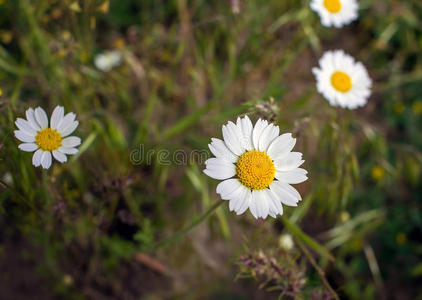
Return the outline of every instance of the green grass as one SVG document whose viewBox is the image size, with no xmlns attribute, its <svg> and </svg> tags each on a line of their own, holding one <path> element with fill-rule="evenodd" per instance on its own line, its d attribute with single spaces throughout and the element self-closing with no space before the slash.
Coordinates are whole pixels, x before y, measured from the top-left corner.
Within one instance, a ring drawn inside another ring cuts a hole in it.
<svg viewBox="0 0 422 300">
<path fill-rule="evenodd" d="M 288 232 L 303 243 L 341 299 L 382 299 L 385 295 L 402 299 L 420 299 L 422 239 L 421 187 L 422 141 L 420 132 L 422 115 L 422 6 L 417 0 L 397 1 L 360 0 L 360 20 L 342 29 L 323 28 L 316 14 L 309 9 L 309 1 L 285 0 L 240 1 L 240 14 L 233 13 L 230 1 L 170 0 L 112 0 L 106 13 L 104 1 L 4 0 L 0 2 L 0 163 L 1 176 L 0 205 L 0 271 L 9 279 L 0 284 L 0 291 L 19 282 L 19 277 L 7 276 L 13 270 L 19 274 L 31 274 L 31 284 L 27 292 L 11 288 L 9 298 L 60 297 L 68 299 L 211 298 L 244 299 L 277 298 L 280 293 L 262 288 L 263 278 L 234 280 L 240 269 L 236 267 L 240 257 L 261 251 L 287 269 L 303 271 L 306 283 L 295 299 L 306 299 L 327 289 L 299 246 L 288 252 L 279 245 L 280 234 Z M 303 153 L 310 180 L 298 186 L 304 199 L 297 208 L 286 208 L 283 218 L 258 223 L 248 212 L 241 216 L 230 213 L 226 202 L 201 225 L 173 244 L 151 252 L 154 247 L 195 221 L 220 199 L 214 190 L 218 182 L 202 174 L 203 164 L 196 162 L 160 164 L 159 150 L 168 150 L 170 154 L 206 150 L 211 137 L 221 138 L 221 125 L 246 113 L 254 120 L 264 117 L 278 124 L 282 132 L 291 132 L 299 139 L 295 149 Z M 83 141 L 79 153 L 65 164 L 56 163 L 47 171 L 31 166 L 32 155 L 19 150 L 13 134 L 15 118 L 24 116 L 26 108 L 41 106 L 50 114 L 56 105 L 63 105 L 67 112 L 75 112 L 80 123 L 76 133 Z M 343 49 L 365 64 L 374 82 L 373 93 L 366 107 L 352 111 L 332 107 L 317 93 L 312 72 L 324 50 Z M 100 71 L 94 67 L 94 56 L 106 50 L 120 48 L 124 57 L 122 65 L 109 72 Z M 155 150 L 151 163 L 133 164 L 130 154 L 142 144 L 145 150 Z M 138 259 L 141 252 L 148 252 L 149 261 Z M 170 276 L 159 268 L 160 263 L 170 270 Z M 374 167 L 383 169 L 381 176 L 375 176 Z M 10 259 L 11 253 L 17 253 L 19 260 Z M 38 287 L 42 283 L 50 287 L 47 291 Z"/>
</svg>

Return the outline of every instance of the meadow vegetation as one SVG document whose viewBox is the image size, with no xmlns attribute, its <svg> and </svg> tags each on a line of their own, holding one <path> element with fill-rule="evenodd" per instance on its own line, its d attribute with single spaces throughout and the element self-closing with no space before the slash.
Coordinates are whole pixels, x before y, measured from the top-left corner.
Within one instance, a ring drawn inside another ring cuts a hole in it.
<svg viewBox="0 0 422 300">
<path fill-rule="evenodd" d="M 308 0 L 253 0 L 211 1 L 189 0 L 0 0 L 0 263 L 0 289 L 3 299 L 285 299 L 422 299 L 422 3 L 418 0 L 360 0 L 359 20 L 341 29 L 323 27 L 317 14 L 310 10 Z M 296 150 L 303 153 L 309 180 L 297 186 L 303 198 L 297 207 L 285 207 L 283 217 L 256 220 L 249 212 L 239 216 L 229 211 L 227 202 L 217 206 L 221 198 L 214 192 L 218 182 L 205 175 L 203 160 L 192 154 L 207 151 L 211 136 L 221 138 L 221 125 L 246 114 L 254 121 L 264 118 L 279 125 L 282 133 L 291 132 L 297 139 Z M 75 134 L 83 139 L 79 151 L 64 164 L 56 163 L 48 170 L 33 167 L 31 154 L 20 151 L 14 134 L 16 117 L 24 117 L 26 108 L 41 106 L 50 114 L 58 104 L 75 113 L 80 123 Z M 368 105 L 355 110 L 332 107 L 317 91 L 312 70 L 325 50 L 343 49 L 365 64 L 374 83 Z M 95 56 L 110 50 L 121 52 L 121 62 L 107 72 L 95 67 Z M 140 147 L 151 159 L 133 159 Z M 176 232 L 204 221 L 183 235 Z M 211 207 L 216 209 L 214 214 L 201 218 Z M 183 162 L 175 161 L 175 153 L 182 153 Z"/>
</svg>

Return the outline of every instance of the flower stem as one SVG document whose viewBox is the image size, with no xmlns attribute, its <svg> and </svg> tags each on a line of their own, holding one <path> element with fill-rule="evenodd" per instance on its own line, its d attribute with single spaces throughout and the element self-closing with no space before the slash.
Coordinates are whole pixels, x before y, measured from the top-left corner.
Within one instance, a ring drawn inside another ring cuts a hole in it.
<svg viewBox="0 0 422 300">
<path fill-rule="evenodd" d="M 157 249 L 166 247 L 176 242 L 188 232 L 194 228 L 205 220 L 216 211 L 216 210 L 224 201 L 225 200 L 220 200 L 210 207 L 203 215 L 198 218 L 197 218 L 188 226 L 179 231 L 172 236 L 158 243 L 154 246 L 152 248 L 153 251 L 157 250 Z"/>
</svg>

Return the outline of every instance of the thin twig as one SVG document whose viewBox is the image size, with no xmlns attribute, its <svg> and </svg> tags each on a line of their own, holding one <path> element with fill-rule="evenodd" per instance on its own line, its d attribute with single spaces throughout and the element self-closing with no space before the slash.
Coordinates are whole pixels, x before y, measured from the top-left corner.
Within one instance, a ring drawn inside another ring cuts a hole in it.
<svg viewBox="0 0 422 300">
<path fill-rule="evenodd" d="M 331 286 L 325 276 L 325 272 L 319 267 L 315 260 L 309 252 L 307 248 L 305 246 L 298 238 L 295 239 L 297 244 L 301 249 L 303 253 L 317 272 L 322 282 L 327 289 L 336 300 L 340 300 L 339 296 L 338 295 Z"/>
</svg>

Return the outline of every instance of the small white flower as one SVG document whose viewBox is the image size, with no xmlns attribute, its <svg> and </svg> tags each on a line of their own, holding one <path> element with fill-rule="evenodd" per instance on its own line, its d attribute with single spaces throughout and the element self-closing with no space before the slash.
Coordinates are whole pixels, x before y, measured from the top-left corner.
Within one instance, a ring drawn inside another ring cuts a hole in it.
<svg viewBox="0 0 422 300">
<path fill-rule="evenodd" d="M 312 10 L 318 13 L 321 19 L 321 23 L 325 26 L 329 27 L 334 26 L 339 28 L 350 23 L 358 18 L 358 4 L 356 0 L 312 0 L 310 5 Z"/>
<path fill-rule="evenodd" d="M 364 65 L 360 62 L 356 62 L 354 58 L 340 50 L 326 52 L 319 61 L 320 68 L 313 68 L 312 71 L 316 78 L 318 91 L 325 97 L 332 106 L 339 106 L 345 108 L 354 109 L 366 105 L 367 101 L 371 94 L 372 82 Z"/>
<path fill-rule="evenodd" d="M 73 136 L 68 137 L 77 127 L 79 122 L 75 120 L 76 115 L 73 113 L 64 114 L 64 108 L 58 105 L 54 110 L 51 116 L 50 125 L 46 112 L 38 106 L 35 110 L 30 107 L 26 112 L 27 119 L 17 118 L 15 123 L 19 130 L 14 131 L 15 137 L 24 143 L 18 146 L 22 151 L 31 152 L 35 152 L 33 156 L 32 162 L 35 167 L 42 166 L 42 168 L 47 169 L 52 165 L 52 156 L 58 161 L 62 163 L 67 161 L 67 154 L 75 154 L 79 151 L 76 147 L 81 144 L 81 138 Z"/>
<path fill-rule="evenodd" d="M 284 234 L 280 236 L 279 243 L 280 247 L 288 251 L 289 250 L 293 249 L 294 245 L 294 242 L 292 236 L 289 234 Z"/>
<path fill-rule="evenodd" d="M 117 50 L 112 50 L 114 51 L 107 51 L 101 54 L 99 54 L 95 57 L 94 62 L 96 67 L 100 70 L 106 72 L 110 71 L 113 68 L 121 64 L 122 58 L 122 54 L 121 52 Z"/>
<path fill-rule="evenodd" d="M 215 179 L 224 180 L 217 186 L 216 190 L 223 200 L 229 200 L 229 211 L 235 211 L 238 215 L 243 213 L 249 208 L 252 214 L 256 218 L 260 217 L 264 219 L 269 215 L 275 218 L 277 214 L 283 215 L 282 203 L 289 206 L 295 206 L 302 199 L 297 190 L 290 185 L 300 183 L 307 179 L 307 171 L 299 167 L 303 162 L 301 152 L 291 152 L 296 142 L 290 133 L 279 135 L 279 127 L 269 123 L 265 120 L 259 119 L 254 128 L 249 118 L 245 116 L 244 118 L 238 118 L 236 124 L 229 121 L 227 125 L 223 125 L 222 130 L 224 141 L 213 137 L 209 148 L 216 158 L 210 158 L 205 162 L 206 166 L 204 173 Z"/>
<path fill-rule="evenodd" d="M 4 172 L 3 179 L 3 180 L 6 184 L 11 185 L 13 184 L 13 177 L 11 173 L 10 172 L 6 172 L 5 174 Z"/>
</svg>

